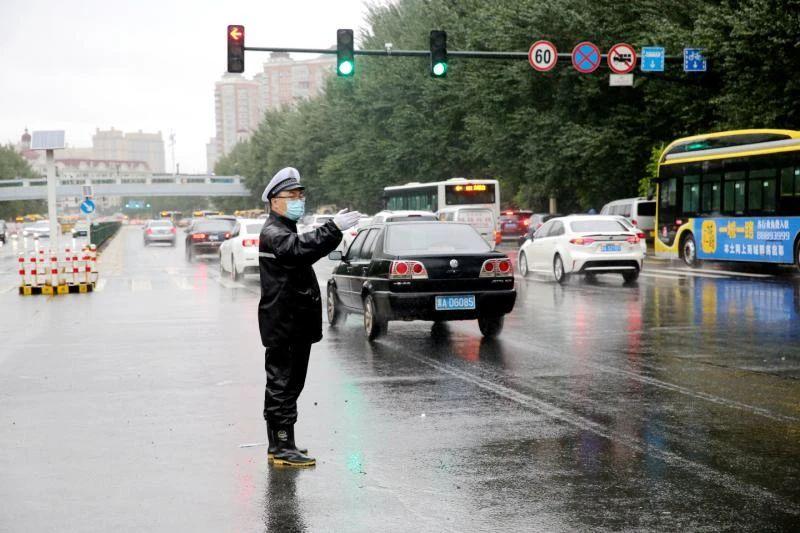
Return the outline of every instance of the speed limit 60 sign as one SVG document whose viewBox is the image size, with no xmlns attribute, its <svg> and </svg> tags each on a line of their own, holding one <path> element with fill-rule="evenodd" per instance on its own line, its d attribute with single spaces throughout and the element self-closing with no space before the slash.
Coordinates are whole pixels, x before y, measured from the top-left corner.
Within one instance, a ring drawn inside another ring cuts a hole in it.
<svg viewBox="0 0 800 533">
<path fill-rule="evenodd" d="M 528 57 L 530 65 L 537 71 L 544 72 L 551 70 L 556 64 L 558 57 L 557 51 L 554 44 L 545 40 L 540 40 L 533 43 L 529 50 Z"/>
</svg>

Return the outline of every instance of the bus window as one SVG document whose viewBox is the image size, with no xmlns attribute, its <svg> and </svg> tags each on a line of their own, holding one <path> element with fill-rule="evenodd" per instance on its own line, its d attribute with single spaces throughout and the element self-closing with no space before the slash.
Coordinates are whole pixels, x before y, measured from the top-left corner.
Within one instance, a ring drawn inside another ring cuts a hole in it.
<svg viewBox="0 0 800 533">
<path fill-rule="evenodd" d="M 711 174 L 706 174 L 702 176 L 701 212 L 706 213 L 719 213 L 721 205 L 721 175 L 716 173 Z"/>
<path fill-rule="evenodd" d="M 776 169 L 750 170 L 749 177 L 748 211 L 753 212 L 774 212 L 776 200 L 775 196 L 776 190 Z"/>
<path fill-rule="evenodd" d="M 732 214 L 744 214 L 745 206 L 745 171 L 730 171 L 725 173 L 724 198 L 724 212 Z"/>
<path fill-rule="evenodd" d="M 682 212 L 685 214 L 692 214 L 697 213 L 699 209 L 700 191 L 700 187 L 699 183 L 700 179 L 700 175 L 686 175 L 683 180 L 683 207 Z"/>
</svg>

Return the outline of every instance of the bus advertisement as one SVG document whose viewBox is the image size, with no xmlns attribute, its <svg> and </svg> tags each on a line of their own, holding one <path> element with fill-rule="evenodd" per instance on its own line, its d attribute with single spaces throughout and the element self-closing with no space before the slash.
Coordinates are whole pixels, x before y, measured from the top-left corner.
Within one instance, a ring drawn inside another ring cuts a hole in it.
<svg viewBox="0 0 800 533">
<path fill-rule="evenodd" d="M 740 130 L 678 139 L 665 149 L 660 161 L 657 185 L 657 209 L 655 250 L 657 256 L 683 259 L 688 266 L 695 266 L 702 260 L 756 262 L 800 265 L 800 132 L 785 130 Z"/>
</svg>

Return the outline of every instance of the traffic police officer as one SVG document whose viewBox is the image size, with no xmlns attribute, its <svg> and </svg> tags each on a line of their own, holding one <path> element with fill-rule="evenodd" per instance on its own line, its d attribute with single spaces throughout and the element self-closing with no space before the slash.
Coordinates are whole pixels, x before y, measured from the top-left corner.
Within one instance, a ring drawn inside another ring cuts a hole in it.
<svg viewBox="0 0 800 533">
<path fill-rule="evenodd" d="M 313 231 L 298 234 L 296 224 L 305 212 L 305 193 L 296 168 L 288 167 L 279 171 L 268 184 L 261 199 L 269 205 L 269 214 L 260 234 L 259 255 L 261 294 L 258 312 L 260 335 L 265 349 L 265 365 L 267 380 L 265 392 L 264 409 L 269 444 L 268 459 L 277 465 L 296 466 L 313 466 L 316 460 L 308 456 L 306 449 L 298 449 L 295 443 L 293 427 L 297 419 L 297 401 L 305 382 L 311 345 L 322 339 L 322 311 L 320 289 L 312 265 L 337 247 L 342 239 L 342 231 L 354 227 L 361 215 L 356 211 L 341 210 L 334 218 Z"/>
</svg>

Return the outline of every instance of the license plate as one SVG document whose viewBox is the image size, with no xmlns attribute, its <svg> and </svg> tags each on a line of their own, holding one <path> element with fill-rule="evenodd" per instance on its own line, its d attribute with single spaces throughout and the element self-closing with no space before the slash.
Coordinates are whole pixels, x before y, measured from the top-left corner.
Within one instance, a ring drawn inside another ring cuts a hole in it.
<svg viewBox="0 0 800 533">
<path fill-rule="evenodd" d="M 211 235 L 210 237 L 209 235 L 209 240 L 212 241 L 216 241 L 220 238 L 217 236 Z"/>
<path fill-rule="evenodd" d="M 606 244 L 601 246 L 601 251 L 606 252 L 617 252 L 621 251 L 621 247 L 620 245 L 610 244 Z"/>
<path fill-rule="evenodd" d="M 437 311 L 456 310 L 474 310 L 476 307 L 476 300 L 475 295 L 457 295 L 453 296 L 435 296 L 435 308 Z"/>
<path fill-rule="evenodd" d="M 517 228 L 517 224 L 515 223 L 507 223 L 505 227 L 508 229 L 515 229 Z"/>
</svg>

